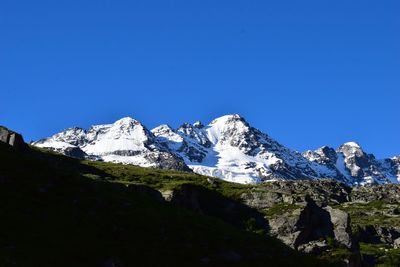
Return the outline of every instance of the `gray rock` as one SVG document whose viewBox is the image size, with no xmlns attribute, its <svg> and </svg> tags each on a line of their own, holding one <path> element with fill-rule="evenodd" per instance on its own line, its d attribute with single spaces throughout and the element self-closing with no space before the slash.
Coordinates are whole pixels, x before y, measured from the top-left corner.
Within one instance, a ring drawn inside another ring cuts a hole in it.
<svg viewBox="0 0 400 267">
<path fill-rule="evenodd" d="M 328 206 L 324 208 L 319 207 L 313 200 L 307 198 L 307 204 L 303 207 L 285 213 L 269 219 L 270 230 L 270 234 L 278 238 L 286 244 L 294 248 L 299 249 L 299 247 L 312 241 L 319 241 L 328 237 L 334 238 L 338 243 L 350 248 L 352 247 L 352 235 L 350 223 L 350 216 L 345 212 Z M 303 246 L 302 250 L 308 249 L 307 246 Z"/>
<path fill-rule="evenodd" d="M 368 225 L 363 227 L 359 227 L 358 231 L 359 235 L 359 240 L 360 242 L 376 244 L 383 244 L 394 245 L 395 240 L 399 238 L 400 238 L 400 229 L 392 227 L 384 227 L 377 225 Z"/>
<path fill-rule="evenodd" d="M 350 196 L 352 201 L 367 202 L 378 200 L 382 200 L 386 202 L 393 203 L 400 203 L 400 184 L 386 184 L 384 185 L 377 185 L 371 186 L 355 187 L 353 188 Z"/>
<path fill-rule="evenodd" d="M 49 147 L 45 149 L 47 149 L 64 155 L 75 158 L 80 159 L 84 159 L 88 158 L 88 155 L 78 147 L 57 148 L 51 147 Z"/>
<path fill-rule="evenodd" d="M 311 241 L 305 244 L 303 244 L 298 247 L 298 251 L 300 251 L 306 253 L 311 253 L 315 255 L 320 255 L 320 254 L 330 248 L 325 240 L 322 241 Z"/>
<path fill-rule="evenodd" d="M 24 141 L 22 135 L 19 134 L 6 128 L 7 127 L 0 126 L 0 142 L 6 143 L 7 144 L 19 150 L 23 150 L 28 148 L 27 144 Z"/>
<path fill-rule="evenodd" d="M 308 196 L 312 198 L 317 204 L 322 206 L 338 204 L 349 201 L 349 197 L 351 189 L 345 185 L 329 179 L 323 179 L 321 180 L 307 180 L 285 181 L 276 181 L 267 183 L 259 186 L 241 195 L 242 201 L 253 208 L 262 209 L 269 208 L 279 203 L 286 203 L 290 204 L 299 203 L 306 203 L 306 197 Z"/>
<path fill-rule="evenodd" d="M 270 218 L 269 222 L 271 235 L 275 236 L 281 240 L 286 244 L 296 249 L 301 245 L 309 243 L 311 241 L 317 241 L 323 238 L 330 237 L 334 237 L 334 227 L 331 221 L 329 212 L 319 206 L 311 199 L 307 197 L 307 203 L 304 207 L 285 213 L 282 215 L 275 218 Z"/>
<path fill-rule="evenodd" d="M 160 192 L 162 196 L 165 201 L 170 202 L 172 200 L 174 192 L 173 190 L 161 190 Z"/>
<path fill-rule="evenodd" d="M 267 191 L 252 191 L 241 194 L 241 197 L 246 205 L 247 205 L 254 208 L 261 209 L 270 208 L 274 206 L 275 204 L 283 202 L 282 193 Z"/>
<path fill-rule="evenodd" d="M 349 214 L 344 211 L 337 209 L 333 208 L 329 206 L 325 208 L 324 209 L 329 212 L 330 218 L 333 225 L 334 237 L 337 242 L 349 248 L 353 247 L 352 246 L 352 234 Z"/>
<path fill-rule="evenodd" d="M 400 237 L 396 239 L 395 239 L 393 243 L 394 248 L 397 248 L 395 249 L 400 248 Z"/>
</svg>

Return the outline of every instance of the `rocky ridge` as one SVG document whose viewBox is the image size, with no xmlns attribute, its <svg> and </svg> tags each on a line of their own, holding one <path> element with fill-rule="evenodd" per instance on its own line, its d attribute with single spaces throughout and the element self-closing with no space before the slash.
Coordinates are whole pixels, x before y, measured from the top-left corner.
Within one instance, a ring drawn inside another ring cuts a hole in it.
<svg viewBox="0 0 400 267">
<path fill-rule="evenodd" d="M 47 138 L 34 142 L 33 145 L 51 149 L 70 156 L 131 164 L 147 167 L 153 167 L 188 170 L 201 174 L 220 178 L 229 181 L 241 183 L 258 183 L 266 181 L 330 178 L 351 185 L 398 183 L 400 179 L 400 162 L 399 157 L 379 160 L 372 155 L 367 153 L 355 142 L 348 142 L 336 149 L 325 146 L 319 149 L 302 153 L 287 148 L 266 134 L 253 127 L 241 116 L 235 114 L 219 117 L 207 125 L 197 122 L 193 124 L 185 123 L 176 129 L 165 124 L 149 130 L 139 122 L 131 118 L 124 118 L 112 124 L 102 125 L 96 125 L 87 130 L 79 128 L 71 128 Z"/>
<path fill-rule="evenodd" d="M 11 130 L 3 126 L 0 126 L 0 142 L 6 143 L 7 144 L 19 150 L 23 150 L 27 148 L 27 146 L 23 139 L 22 135 Z"/>
<path fill-rule="evenodd" d="M 156 138 L 146 127 L 136 120 L 128 117 L 118 120 L 112 124 L 100 125 L 95 125 L 87 130 L 76 127 L 67 129 L 49 138 L 43 139 L 33 143 L 34 146 L 50 149 L 72 157 L 83 158 L 128 164 L 165 169 L 172 169 L 186 171 L 190 171 L 181 158 L 172 153 L 160 142 Z"/>
</svg>

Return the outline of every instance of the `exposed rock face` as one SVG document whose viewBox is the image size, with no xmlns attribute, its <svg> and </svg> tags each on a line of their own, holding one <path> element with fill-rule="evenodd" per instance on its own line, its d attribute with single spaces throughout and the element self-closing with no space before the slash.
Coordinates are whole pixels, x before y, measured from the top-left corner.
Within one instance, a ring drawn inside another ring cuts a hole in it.
<svg viewBox="0 0 400 267">
<path fill-rule="evenodd" d="M 350 219 L 347 213 L 330 207 L 322 208 L 318 206 L 315 202 L 310 199 L 307 199 L 307 203 L 304 207 L 283 214 L 274 218 L 270 218 L 269 222 L 271 230 L 271 234 L 282 240 L 286 244 L 297 249 L 301 246 L 311 242 L 315 242 L 327 237 L 331 237 L 337 240 L 341 244 L 349 248 L 352 246 L 351 235 Z"/>
<path fill-rule="evenodd" d="M 351 201 L 358 201 L 367 202 L 377 200 L 383 200 L 390 203 L 400 203 L 400 185 L 396 184 L 389 184 L 387 185 L 366 186 L 362 187 L 355 187 L 352 189 L 351 196 Z"/>
<path fill-rule="evenodd" d="M 166 144 L 170 150 L 180 155 L 195 172 L 202 174 L 221 178 L 227 180 L 242 183 L 251 183 L 281 179 L 302 179 L 320 178 L 330 176 L 323 171 L 328 169 L 323 166 L 317 166 L 318 164 L 310 162 L 299 153 L 283 146 L 264 133 L 255 128 L 251 127 L 245 119 L 235 114 L 223 116 L 212 121 L 209 125 L 205 126 L 198 122 L 193 125 L 186 123 L 179 127 L 176 131 L 170 128 L 165 132 L 165 126 L 159 126 L 151 131 Z"/>
<path fill-rule="evenodd" d="M 376 159 L 371 155 L 367 155 L 361 148 L 358 144 L 352 142 L 344 144 L 338 148 L 338 152 L 343 154 L 345 161 L 345 165 L 350 172 L 351 176 L 356 178 L 360 178 L 366 175 L 365 171 L 371 164 L 371 162 Z"/>
<path fill-rule="evenodd" d="M 394 158 L 391 159 L 377 160 L 374 155 L 366 153 L 361 147 L 360 145 L 354 142 L 349 142 L 342 145 L 337 149 L 335 150 L 326 146 L 314 151 L 306 151 L 303 155 L 311 161 L 316 162 L 325 166 L 329 169 L 337 173 L 337 177 L 341 177 L 340 180 L 352 185 L 378 184 L 391 183 L 395 183 L 399 182 L 399 165 Z"/>
<path fill-rule="evenodd" d="M 322 241 L 311 241 L 305 244 L 303 244 L 299 245 L 297 249 L 302 252 L 316 255 L 320 255 L 320 254 L 330 248 L 325 240 Z"/>
<path fill-rule="evenodd" d="M 327 146 L 324 146 L 314 151 L 309 150 L 309 151 L 304 152 L 303 155 L 307 158 L 311 159 L 316 162 L 323 164 L 328 165 L 333 168 L 335 165 L 338 157 L 336 152 L 335 149 L 331 148 Z"/>
<path fill-rule="evenodd" d="M 394 248 L 397 248 L 395 249 L 400 248 L 400 238 L 396 238 L 398 239 L 394 240 Z"/>
<path fill-rule="evenodd" d="M 367 225 L 367 226 L 359 228 L 358 230 L 359 236 L 359 241 L 361 242 L 373 244 L 384 244 L 395 245 L 395 240 L 399 238 L 400 238 L 400 229 L 395 228 L 391 227 L 383 227 L 376 225 Z"/>
<path fill-rule="evenodd" d="M 290 204 L 299 203 L 306 203 L 306 197 L 312 198 L 317 204 L 325 206 L 326 205 L 333 205 L 349 201 L 350 199 L 350 193 L 351 189 L 345 185 L 334 181 L 324 179 L 326 180 L 316 180 L 312 181 L 308 180 L 294 181 L 278 181 L 267 183 L 245 193 L 243 193 L 241 197 L 246 204 L 257 209 L 262 209 L 269 208 L 279 203 L 286 203 Z"/>
<path fill-rule="evenodd" d="M 72 147 L 58 148 L 54 148 L 50 147 L 47 149 L 49 149 L 55 152 L 66 155 L 67 156 L 80 159 L 86 159 L 90 157 L 78 147 Z"/>
<path fill-rule="evenodd" d="M 334 237 L 339 243 L 349 248 L 353 247 L 352 246 L 352 233 L 349 214 L 341 210 L 332 208 L 333 207 L 328 206 L 324 209 L 330 214 L 330 219 L 333 225 Z"/>
<path fill-rule="evenodd" d="M 0 142 L 6 143 L 7 144 L 19 150 L 23 150 L 27 148 L 27 146 L 23 139 L 22 135 L 21 135 L 2 126 L 0 126 Z"/>
</svg>

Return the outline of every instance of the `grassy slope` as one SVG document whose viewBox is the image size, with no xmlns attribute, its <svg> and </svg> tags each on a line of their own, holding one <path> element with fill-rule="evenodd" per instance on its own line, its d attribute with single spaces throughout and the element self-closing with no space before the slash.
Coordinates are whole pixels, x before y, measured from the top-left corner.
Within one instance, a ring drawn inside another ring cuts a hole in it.
<svg viewBox="0 0 400 267">
<path fill-rule="evenodd" d="M 80 161 L 35 150 L 28 155 L 19 153 L 0 143 L 0 266 L 76 266 L 118 266 L 292 266 L 328 266 L 324 262 L 296 253 L 274 239 L 242 231 L 217 219 L 205 216 L 165 203 L 160 202 L 129 190 L 123 183 L 145 184 L 164 189 L 176 187 L 184 183 L 193 183 L 211 188 L 227 196 L 234 198 L 246 187 L 219 181 L 210 184 L 206 178 L 197 175 L 156 170 L 107 163 Z"/>
<path fill-rule="evenodd" d="M 358 229 L 369 225 L 372 225 L 391 228 L 392 227 L 400 228 L 400 215 L 390 215 L 389 210 L 396 208 L 399 208 L 399 204 L 389 203 L 379 200 L 364 203 L 344 203 L 337 206 L 339 208 L 349 213 L 351 218 L 353 232 L 357 235 Z M 377 266 L 400 266 L 400 249 L 394 249 L 393 247 L 382 244 L 372 244 L 360 243 L 360 252 L 365 256 L 373 257 Z"/>
<path fill-rule="evenodd" d="M 389 203 L 379 200 L 366 203 L 345 203 L 339 206 L 339 208 L 344 210 L 350 214 L 352 218 L 352 225 L 355 229 L 359 226 L 374 225 L 378 225 L 384 227 L 395 227 L 400 228 L 400 215 L 390 215 L 390 209 L 400 208 L 399 204 Z"/>
</svg>

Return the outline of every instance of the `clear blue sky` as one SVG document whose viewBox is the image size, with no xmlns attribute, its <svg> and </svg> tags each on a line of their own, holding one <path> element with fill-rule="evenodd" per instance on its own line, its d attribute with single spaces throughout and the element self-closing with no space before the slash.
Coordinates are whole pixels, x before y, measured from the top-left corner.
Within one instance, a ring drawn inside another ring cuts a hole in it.
<svg viewBox="0 0 400 267">
<path fill-rule="evenodd" d="M 150 128 L 162 123 L 177 127 L 183 122 L 192 122 L 198 119 L 207 122 L 218 116 L 230 113 L 239 113 L 255 126 L 289 147 L 300 151 L 325 145 L 336 146 L 351 139 L 357 141 L 368 151 L 380 157 L 400 155 L 400 1 L 335 0 L 327 1 L 237 1 L 233 0 L 167 1 L 68 0 L 30 1 L 1 0 L 0 5 L 0 84 L 1 102 L 0 123 L 20 132 L 29 140 L 48 136 L 70 126 L 88 127 L 92 124 L 111 122 L 123 116 L 131 116 L 141 121 Z"/>
</svg>

